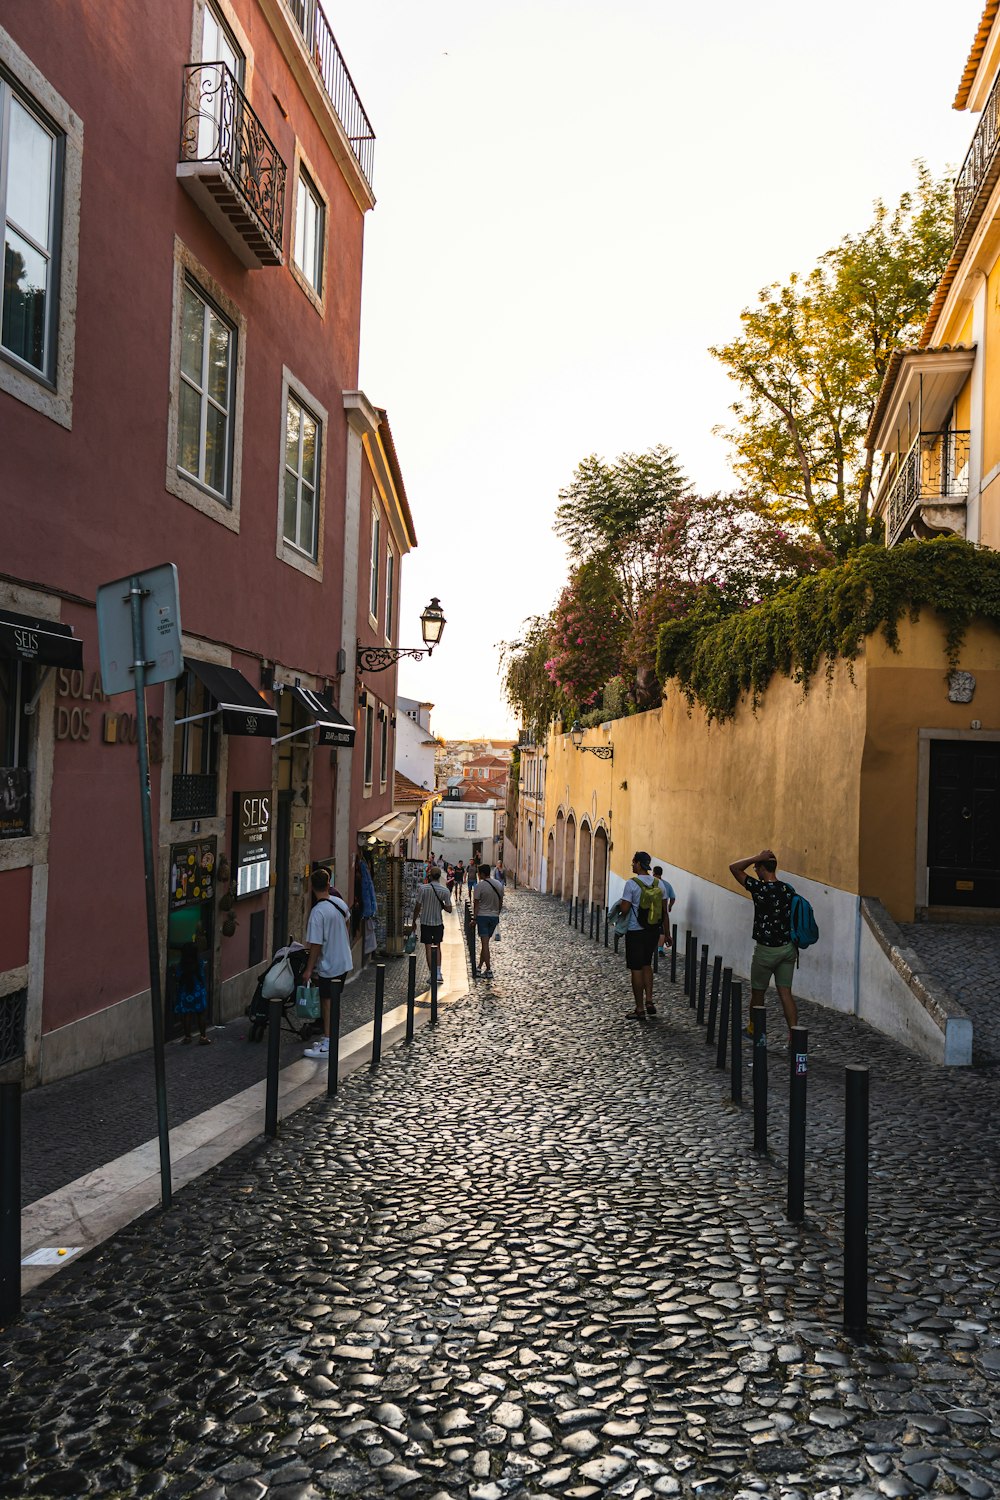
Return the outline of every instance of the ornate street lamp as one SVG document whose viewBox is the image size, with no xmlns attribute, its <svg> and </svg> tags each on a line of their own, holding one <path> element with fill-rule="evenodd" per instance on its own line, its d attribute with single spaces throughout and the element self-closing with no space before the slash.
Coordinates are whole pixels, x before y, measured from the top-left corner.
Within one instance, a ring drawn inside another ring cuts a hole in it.
<svg viewBox="0 0 1000 1500">
<path fill-rule="evenodd" d="M 412 657 L 419 660 L 432 653 L 434 648 L 440 641 L 446 621 L 439 599 L 435 595 L 420 616 L 424 648 L 401 648 L 358 645 L 356 651 L 356 666 L 359 671 L 372 673 L 386 669 L 404 657 Z"/>
<path fill-rule="evenodd" d="M 584 731 L 578 718 L 573 724 L 570 731 L 571 740 L 576 750 L 594 754 L 599 759 L 613 761 L 613 742 L 603 747 L 588 746 L 582 743 Z"/>
</svg>

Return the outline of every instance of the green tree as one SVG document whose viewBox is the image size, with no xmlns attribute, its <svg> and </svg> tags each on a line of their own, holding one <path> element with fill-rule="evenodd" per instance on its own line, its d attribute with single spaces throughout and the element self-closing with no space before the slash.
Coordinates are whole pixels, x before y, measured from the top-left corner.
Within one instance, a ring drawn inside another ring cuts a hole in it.
<svg viewBox="0 0 1000 1500">
<path fill-rule="evenodd" d="M 725 433 L 734 448 L 734 466 L 751 496 L 781 522 L 808 530 L 839 557 L 871 540 L 874 532 L 870 511 L 876 455 L 864 440 L 891 353 L 897 348 L 915 344 L 952 246 L 952 193 L 949 179 L 934 179 L 924 163 L 918 161 L 916 187 L 902 195 L 894 209 L 876 200 L 872 224 L 860 235 L 846 235 L 807 276 L 793 274 L 785 284 L 775 283 L 761 291 L 759 305 L 741 313 L 742 333 L 730 343 L 710 349 L 738 384 L 741 394 L 731 408 L 736 424 Z"/>
<path fill-rule="evenodd" d="M 522 726 L 538 734 L 544 734 L 549 722 L 566 708 L 561 692 L 545 666 L 553 651 L 553 617 L 551 613 L 544 616 L 534 616 L 525 621 L 519 639 L 500 643 L 501 685 L 508 704 Z"/>
<path fill-rule="evenodd" d="M 593 454 L 581 461 L 569 486 L 560 491 L 553 530 L 566 543 L 574 565 L 600 561 L 612 571 L 617 583 L 617 598 L 627 618 L 633 622 L 641 599 L 652 583 L 656 542 L 677 500 L 689 487 L 675 454 L 662 443 L 641 454 L 625 453 L 611 464 Z"/>
<path fill-rule="evenodd" d="M 623 611 L 618 591 L 618 576 L 607 555 L 603 554 L 587 560 L 574 569 L 553 613 L 550 635 L 551 653 L 545 663 L 546 670 L 567 703 L 578 713 L 599 705 L 604 684 L 618 672 L 622 657 L 623 644 L 629 625 Z"/>
</svg>

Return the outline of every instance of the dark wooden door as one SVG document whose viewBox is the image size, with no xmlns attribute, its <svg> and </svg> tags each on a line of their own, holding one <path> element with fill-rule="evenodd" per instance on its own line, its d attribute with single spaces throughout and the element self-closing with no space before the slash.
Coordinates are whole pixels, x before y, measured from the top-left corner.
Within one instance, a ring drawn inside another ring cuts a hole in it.
<svg viewBox="0 0 1000 1500">
<path fill-rule="evenodd" d="M 1000 907 L 1000 742 L 950 741 L 931 741 L 928 831 L 929 902 L 930 906 Z"/>
</svg>

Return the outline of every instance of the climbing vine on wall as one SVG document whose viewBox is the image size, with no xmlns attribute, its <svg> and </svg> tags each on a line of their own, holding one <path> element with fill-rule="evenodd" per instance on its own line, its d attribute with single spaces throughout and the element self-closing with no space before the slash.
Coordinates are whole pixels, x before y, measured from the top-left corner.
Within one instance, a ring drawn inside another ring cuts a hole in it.
<svg viewBox="0 0 1000 1500">
<path fill-rule="evenodd" d="M 808 686 L 823 660 L 829 678 L 838 659 L 856 660 L 866 638 L 880 629 L 892 650 L 898 650 L 898 625 L 904 616 L 916 620 L 924 607 L 935 610 L 946 622 L 945 654 L 948 670 L 957 666 L 966 628 L 975 617 L 990 620 L 1000 628 L 1000 553 L 978 549 L 955 536 L 928 541 L 910 541 L 890 550 L 873 544 L 860 549 L 841 564 L 806 577 L 741 612 L 725 615 L 717 595 L 710 590 L 686 616 L 662 625 L 658 637 L 657 669 L 662 682 L 675 677 L 690 704 L 699 701 L 711 719 L 731 719 L 742 696 L 747 695 L 755 708 L 775 673 Z"/>
</svg>

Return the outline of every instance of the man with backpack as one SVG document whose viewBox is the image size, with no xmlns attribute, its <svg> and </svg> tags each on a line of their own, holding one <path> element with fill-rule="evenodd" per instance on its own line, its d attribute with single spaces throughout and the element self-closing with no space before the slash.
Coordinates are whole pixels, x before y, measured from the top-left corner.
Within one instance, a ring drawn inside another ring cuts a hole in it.
<svg viewBox="0 0 1000 1500">
<path fill-rule="evenodd" d="M 762 1005 L 772 974 L 789 1031 L 797 1025 L 797 1008 L 791 989 L 798 953 L 792 932 L 792 904 L 798 897 L 793 887 L 777 878 L 777 861 L 773 851 L 765 848 L 757 855 L 731 864 L 729 868 L 733 876 L 752 898 L 754 910 L 753 939 L 755 944 L 751 966 L 751 1006 Z M 746 873 L 753 866 L 754 877 Z"/>
<path fill-rule="evenodd" d="M 332 987 L 336 980 L 345 978 L 352 968 L 352 953 L 350 935 L 350 909 L 340 897 L 331 893 L 329 870 L 320 865 L 313 870 L 310 879 L 313 904 L 306 931 L 307 960 L 301 982 L 308 987 L 315 973 L 320 996 L 323 1036 L 306 1049 L 304 1055 L 313 1060 L 329 1058 Z"/>
<path fill-rule="evenodd" d="M 628 918 L 625 936 L 627 966 L 630 972 L 635 1008 L 626 1014 L 626 1019 L 641 1019 L 657 1014 L 653 999 L 653 958 L 662 929 L 664 904 L 661 883 L 650 874 L 651 859 L 646 851 L 636 851 L 632 861 L 632 876 L 626 883 L 618 908 L 620 913 Z"/>
</svg>

